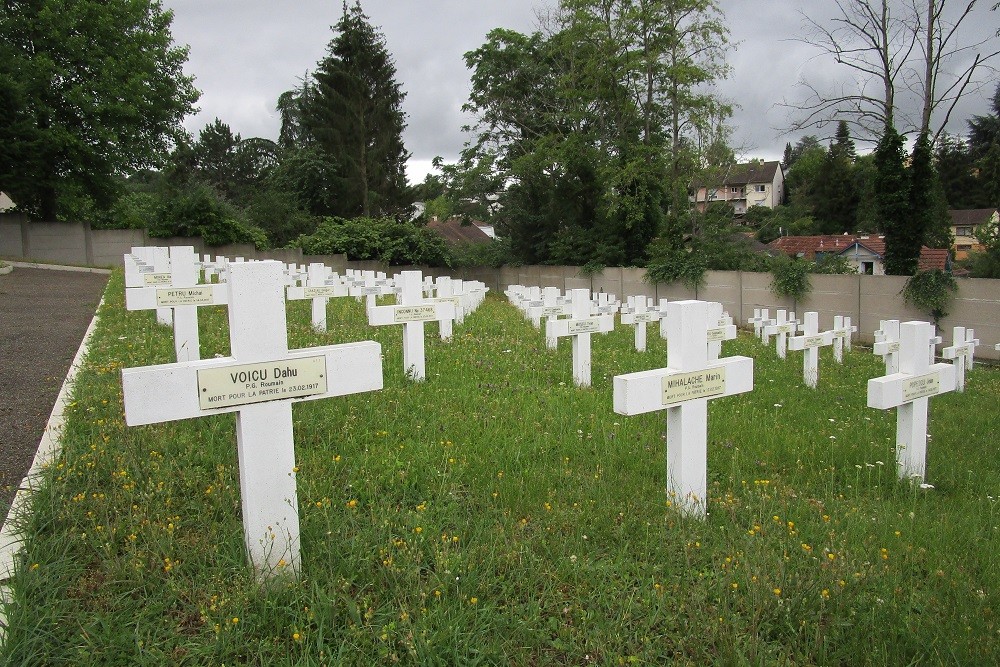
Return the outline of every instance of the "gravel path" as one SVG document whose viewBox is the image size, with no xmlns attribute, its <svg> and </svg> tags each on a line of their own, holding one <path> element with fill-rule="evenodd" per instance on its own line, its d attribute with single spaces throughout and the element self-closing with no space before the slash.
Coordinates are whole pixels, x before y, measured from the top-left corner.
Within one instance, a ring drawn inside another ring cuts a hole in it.
<svg viewBox="0 0 1000 667">
<path fill-rule="evenodd" d="M 96 309 L 108 279 L 107 275 L 85 272 L 18 267 L 13 272 L 0 276 L 0 522 L 5 515 L 21 481 L 29 469 L 62 383 Z"/>
</svg>

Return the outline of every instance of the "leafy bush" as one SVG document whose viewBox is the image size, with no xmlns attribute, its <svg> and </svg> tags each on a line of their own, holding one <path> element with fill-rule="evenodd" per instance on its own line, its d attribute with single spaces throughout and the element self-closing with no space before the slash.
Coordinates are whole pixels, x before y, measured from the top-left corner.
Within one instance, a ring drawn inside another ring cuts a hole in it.
<svg viewBox="0 0 1000 667">
<path fill-rule="evenodd" d="M 155 220 L 160 203 L 160 199 L 156 195 L 145 192 L 129 192 L 120 197 L 108 211 L 96 211 L 92 214 L 90 222 L 93 229 L 144 229 Z"/>
<path fill-rule="evenodd" d="M 789 258 L 784 256 L 774 259 L 771 265 L 772 280 L 770 288 L 773 293 L 778 296 L 791 298 L 798 301 L 805 297 L 811 290 L 811 283 L 809 277 L 810 269 L 814 266 L 812 262 Z"/>
<path fill-rule="evenodd" d="M 195 183 L 164 199 L 155 221 L 148 228 L 151 237 L 201 236 L 208 245 L 217 246 L 235 243 L 250 243 L 260 250 L 268 247 L 267 238 L 263 231 L 243 222 L 234 208 L 218 196 L 208 185 Z"/>
<path fill-rule="evenodd" d="M 518 265 L 517 261 L 512 252 L 509 238 L 501 237 L 489 243 L 461 244 L 451 248 L 452 267 L 476 267 L 483 266 L 497 268 L 505 265 L 512 266 Z"/>
<path fill-rule="evenodd" d="M 350 260 L 377 260 L 390 265 L 401 265 L 414 264 L 428 266 L 451 266 L 451 260 L 445 240 L 437 233 L 409 222 L 401 222 L 388 218 L 367 218 L 361 217 L 350 220 L 337 217 L 325 217 L 313 234 L 302 236 L 294 243 L 306 254 L 346 254 Z"/>
<path fill-rule="evenodd" d="M 951 300 L 958 287 L 954 277 L 949 273 L 939 270 L 919 271 L 908 279 L 902 291 L 904 298 L 906 302 L 929 313 L 933 318 L 935 325 L 939 324 L 940 320 L 948 314 L 947 309 Z"/>
</svg>

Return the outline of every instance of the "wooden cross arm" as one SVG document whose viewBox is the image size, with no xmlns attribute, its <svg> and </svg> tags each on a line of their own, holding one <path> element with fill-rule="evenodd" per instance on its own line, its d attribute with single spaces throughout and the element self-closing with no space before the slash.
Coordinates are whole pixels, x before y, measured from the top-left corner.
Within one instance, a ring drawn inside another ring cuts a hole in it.
<svg viewBox="0 0 1000 667">
<path fill-rule="evenodd" d="M 129 426 L 156 423 L 236 411 L 254 403 L 206 409 L 200 407 L 198 374 L 199 370 L 241 366 L 247 363 L 227 357 L 126 369 L 122 369 L 122 379 L 126 422 Z M 275 366 L 281 366 L 282 362 L 320 356 L 325 358 L 327 392 L 287 399 L 294 402 L 317 399 L 383 389 L 381 347 L 377 342 L 363 342 L 290 350 L 285 358 L 272 361 Z"/>
<path fill-rule="evenodd" d="M 677 396 L 676 391 L 665 387 L 665 379 L 672 377 L 685 380 L 681 388 L 688 387 L 692 393 L 688 400 L 699 398 L 714 398 L 748 392 L 753 389 L 753 359 L 749 357 L 735 356 L 711 362 L 702 371 L 681 371 L 668 368 L 645 371 L 615 376 L 613 380 L 613 408 L 616 413 L 629 416 L 661 410 L 682 403 L 673 401 Z M 720 371 L 722 375 L 721 382 L 714 378 Z"/>
<path fill-rule="evenodd" d="M 904 373 L 895 373 L 882 377 L 870 379 L 868 383 L 867 400 L 868 407 L 879 409 L 892 409 L 921 397 L 937 395 L 955 390 L 956 382 L 956 370 L 952 364 L 938 363 L 929 366 L 926 372 L 915 375 Z"/>
</svg>

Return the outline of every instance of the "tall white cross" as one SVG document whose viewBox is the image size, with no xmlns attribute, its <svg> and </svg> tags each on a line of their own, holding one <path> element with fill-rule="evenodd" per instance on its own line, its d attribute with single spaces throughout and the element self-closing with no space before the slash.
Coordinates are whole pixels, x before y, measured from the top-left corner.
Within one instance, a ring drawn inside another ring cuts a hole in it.
<svg viewBox="0 0 1000 667">
<path fill-rule="evenodd" d="M 545 287 L 542 292 L 542 305 L 529 307 L 528 312 L 536 328 L 540 328 L 542 317 L 546 318 L 546 333 L 548 329 L 547 322 L 556 319 L 562 315 L 571 315 L 570 303 L 560 303 L 562 300 L 559 288 L 553 287 Z M 546 348 L 554 351 L 557 347 L 557 338 L 546 335 Z"/>
<path fill-rule="evenodd" d="M 788 346 L 788 336 L 796 334 L 797 324 L 794 320 L 794 312 L 791 320 L 787 319 L 786 310 L 778 308 L 775 319 L 764 322 L 763 330 L 762 334 L 765 340 L 774 334 L 776 341 L 776 353 L 779 358 L 785 359 Z"/>
<path fill-rule="evenodd" d="M 614 315 L 610 314 L 591 316 L 591 304 L 590 291 L 586 289 L 573 289 L 571 293 L 571 319 L 551 320 L 546 321 L 546 336 L 554 338 L 572 336 L 573 377 L 575 385 L 579 387 L 591 387 L 591 342 L 590 337 L 592 333 L 604 333 L 612 331 L 614 327 Z"/>
<path fill-rule="evenodd" d="M 806 312 L 801 336 L 794 336 L 789 339 L 789 349 L 795 351 L 804 349 L 803 367 L 804 381 L 807 386 L 815 388 L 818 382 L 818 371 L 819 347 L 831 345 L 833 341 L 833 331 L 820 332 L 818 324 L 818 312 Z"/>
<path fill-rule="evenodd" d="M 899 361 L 898 356 L 900 348 L 900 322 L 896 320 L 880 320 L 880 329 L 874 332 L 875 340 L 873 347 L 873 353 L 884 358 L 887 374 L 897 373 L 899 369 Z"/>
<path fill-rule="evenodd" d="M 964 393 L 966 367 L 972 369 L 975 347 L 981 343 L 975 338 L 973 329 L 959 326 L 953 328 L 953 345 L 942 349 L 942 357 L 946 359 L 953 359 L 956 372 L 956 390 Z"/>
<path fill-rule="evenodd" d="M 951 391 L 955 389 L 955 367 L 945 363 L 929 364 L 927 350 L 934 335 L 934 327 L 928 322 L 911 321 L 900 324 L 899 372 L 868 380 L 867 405 L 879 409 L 897 408 L 897 425 L 896 454 L 899 479 L 917 478 L 922 481 L 926 471 L 927 419 L 928 397 Z"/>
<path fill-rule="evenodd" d="M 330 273 L 329 269 L 324 263 L 310 263 L 307 269 L 305 286 L 287 286 L 287 300 L 311 300 L 311 324 L 315 331 L 323 332 L 327 331 L 327 303 L 330 298 L 345 297 L 349 295 L 348 287 Z"/>
<path fill-rule="evenodd" d="M 851 317 L 839 316 L 834 316 L 834 325 L 832 332 L 834 337 L 833 346 L 833 355 L 834 359 L 838 364 L 843 362 L 843 350 L 851 351 L 851 338 L 853 333 L 857 332 L 857 327 L 851 325 Z"/>
<path fill-rule="evenodd" d="M 751 391 L 753 387 L 753 358 L 738 356 L 712 361 L 708 359 L 708 330 L 717 323 L 709 317 L 709 303 L 702 301 L 675 301 L 667 304 L 666 319 L 669 327 L 666 368 L 621 375 L 614 378 L 613 401 L 616 414 L 634 415 L 667 409 L 667 493 L 683 512 L 704 518 L 707 510 L 707 405 L 709 399 Z"/>
<path fill-rule="evenodd" d="M 710 302 L 709 309 L 709 326 L 707 332 L 708 349 L 707 353 L 709 361 L 717 360 L 721 356 L 722 348 L 722 342 L 726 340 L 732 340 L 737 338 L 737 329 L 732 319 L 725 311 L 721 303 L 715 302 Z"/>
<path fill-rule="evenodd" d="M 428 300 L 431 302 L 451 302 L 457 310 L 459 306 L 460 297 L 454 295 L 453 291 L 452 278 L 445 276 L 436 279 L 435 298 Z M 453 319 L 449 317 L 442 317 L 439 321 L 439 334 L 442 341 L 446 341 L 451 339 L 453 335 Z"/>
<path fill-rule="evenodd" d="M 656 322 L 660 319 L 659 311 L 649 308 L 646 296 L 639 295 L 634 298 L 632 312 L 622 313 L 621 318 L 622 324 L 634 326 L 634 339 L 635 349 L 641 352 L 646 350 L 647 342 L 647 323 Z"/>
<path fill-rule="evenodd" d="M 130 427 L 236 411 L 236 430 L 245 543 L 251 563 L 262 579 L 277 575 L 286 567 L 296 573 L 299 569 L 299 527 L 291 403 L 382 389 L 381 345 L 372 341 L 292 350 L 288 350 L 282 266 L 278 261 L 229 264 L 228 292 L 231 357 L 122 369 L 125 420 Z"/>
<path fill-rule="evenodd" d="M 401 291 L 398 305 L 374 306 L 368 312 L 369 324 L 373 326 L 396 325 L 403 325 L 403 360 L 404 372 L 416 382 L 426 379 L 425 358 L 424 322 L 448 318 L 455 319 L 455 307 L 453 302 L 425 302 L 422 295 L 421 278 L 421 271 L 402 271 L 399 278 Z"/>
<path fill-rule="evenodd" d="M 760 308 L 754 308 L 752 317 L 748 318 L 748 323 L 752 325 L 754 329 L 754 334 L 758 339 L 761 338 L 763 325 L 766 319 L 762 316 L 762 312 Z"/>
<path fill-rule="evenodd" d="M 140 265 L 137 270 L 140 275 L 136 279 L 127 269 L 126 276 L 126 287 L 138 287 L 165 286 L 171 284 L 170 267 L 170 252 L 169 248 L 161 246 L 153 247 L 133 247 L 131 250 L 134 257 L 138 258 Z M 156 318 L 158 323 L 164 326 L 170 326 L 172 322 L 172 311 L 169 307 L 156 308 Z M 128 269 L 128 261 L 125 268 Z"/>
<path fill-rule="evenodd" d="M 770 340 L 770 335 L 767 330 L 767 326 L 773 322 L 769 317 L 769 309 L 761 309 L 760 316 L 760 322 L 761 326 L 759 331 L 757 332 L 758 336 L 765 346 L 769 344 Z"/>
<path fill-rule="evenodd" d="M 193 246 L 176 246 L 170 248 L 169 272 L 165 274 L 167 279 L 154 281 L 155 287 L 133 287 L 125 289 L 126 309 L 133 310 L 165 309 L 172 312 L 173 334 L 176 362 L 200 360 L 200 345 L 197 310 L 199 306 L 227 304 L 227 294 L 224 284 L 197 284 L 198 272 L 195 266 L 195 256 Z"/>
</svg>

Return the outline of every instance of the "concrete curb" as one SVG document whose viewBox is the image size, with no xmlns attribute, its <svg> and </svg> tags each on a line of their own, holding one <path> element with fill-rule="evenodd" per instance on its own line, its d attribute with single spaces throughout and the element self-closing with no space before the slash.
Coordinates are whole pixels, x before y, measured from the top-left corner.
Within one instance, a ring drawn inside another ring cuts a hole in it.
<svg viewBox="0 0 1000 667">
<path fill-rule="evenodd" d="M 29 471 L 22 481 L 0 530 L 0 645 L 2 645 L 6 634 L 6 611 L 3 607 L 12 602 L 8 582 L 15 572 L 15 561 L 24 538 L 15 526 L 28 510 L 29 497 L 41 482 L 43 468 L 59 456 L 62 425 L 64 421 L 64 411 L 70 400 L 70 396 L 76 376 L 81 367 L 98 320 L 96 313 L 90 323 L 59 392 Z M 97 309 L 103 302 L 103 297 Z"/>
<path fill-rule="evenodd" d="M 99 268 L 58 265 L 28 262 L 12 261 L 7 261 L 12 267 L 34 268 L 52 270 L 81 272 L 110 275 L 111 270 Z"/>
</svg>

